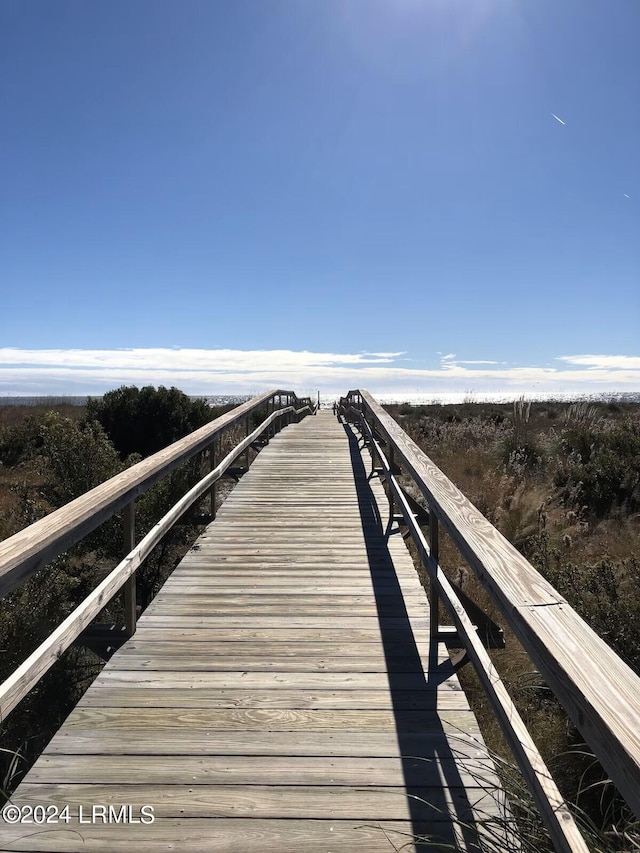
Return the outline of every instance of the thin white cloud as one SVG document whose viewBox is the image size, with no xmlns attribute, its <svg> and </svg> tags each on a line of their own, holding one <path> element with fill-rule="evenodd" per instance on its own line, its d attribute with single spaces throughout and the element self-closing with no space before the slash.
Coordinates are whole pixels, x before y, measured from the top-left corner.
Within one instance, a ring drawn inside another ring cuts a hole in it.
<svg viewBox="0 0 640 853">
<path fill-rule="evenodd" d="M 630 199 L 630 195 L 626 194 L 628 193 L 623 193 L 624 197 L 627 197 L 625 198 Z"/>
<path fill-rule="evenodd" d="M 499 363 L 497 361 L 487 360 L 461 360 L 457 359 L 454 353 L 451 353 L 441 357 L 441 367 L 449 371 L 458 365 L 494 365 Z"/>
<path fill-rule="evenodd" d="M 489 365 L 494 364 L 498 364 L 499 362 L 491 360 L 457 360 L 456 363 L 459 364 L 476 364 L 474 365 L 482 364 Z"/>
<path fill-rule="evenodd" d="M 158 370 L 170 365 L 173 370 L 195 370 L 224 372 L 230 370 L 254 370 L 258 364 L 263 369 L 279 368 L 287 370 L 296 368 L 326 366 L 333 364 L 351 364 L 356 365 L 389 363 L 401 353 L 367 353 L 353 354 L 315 353 L 306 351 L 274 350 L 187 349 L 149 348 L 110 350 L 23 350 L 11 348 L 0 348 L 0 364 L 82 367 L 100 369 L 108 368 Z"/>
<path fill-rule="evenodd" d="M 567 123 L 558 116 L 552 113 L 551 114 L 558 122 L 564 126 L 565 125 Z"/>
<path fill-rule="evenodd" d="M 519 366 L 485 360 L 456 361 L 453 352 L 442 357 L 438 366 L 427 369 L 412 366 L 402 353 L 336 353 L 283 350 L 175 349 L 170 348 L 107 350 L 44 350 L 0 348 L 0 395 L 99 394 L 123 384 L 176 386 L 190 394 L 252 394 L 273 387 L 288 388 L 305 393 L 312 388 L 328 393 L 343 393 L 348 389 L 363 387 L 379 394 L 466 392 L 470 388 L 479 393 L 576 392 L 640 391 L 640 356 L 572 355 L 558 357 L 552 366 Z"/>
<path fill-rule="evenodd" d="M 568 364 L 584 366 L 594 369 L 640 369 L 640 356 L 610 355 L 577 355 L 573 356 L 562 356 L 557 359 Z"/>
</svg>

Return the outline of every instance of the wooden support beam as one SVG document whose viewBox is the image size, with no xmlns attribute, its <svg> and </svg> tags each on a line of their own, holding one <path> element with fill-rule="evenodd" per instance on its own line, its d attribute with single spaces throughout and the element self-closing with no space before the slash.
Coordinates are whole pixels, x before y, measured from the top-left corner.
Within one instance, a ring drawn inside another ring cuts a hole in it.
<svg viewBox="0 0 640 853">
<path fill-rule="evenodd" d="M 247 446 L 244 457 L 244 462 L 246 470 L 248 470 L 250 465 L 250 446 Z M 250 429 L 250 420 L 248 415 L 244 418 L 245 430 L 245 438 L 249 435 Z"/>
<path fill-rule="evenodd" d="M 123 588 L 124 602 L 124 610 L 125 626 L 128 636 L 133 636 L 136 630 L 137 610 L 136 585 L 136 575 L 134 572 L 126 581 Z M 133 501 L 123 508 L 123 528 L 124 554 L 125 558 L 135 549 L 135 502 Z"/>
<path fill-rule="evenodd" d="M 430 634 L 433 639 L 437 638 L 439 630 L 439 602 L 438 589 L 434 579 L 430 577 L 429 593 L 430 609 Z M 431 558 L 436 565 L 439 561 L 439 529 L 437 516 L 432 510 L 429 514 L 429 541 Z"/>
<path fill-rule="evenodd" d="M 389 517 L 391 521 L 394 518 L 395 506 L 393 491 L 389 482 L 387 485 L 387 493 L 389 504 Z M 388 449 L 388 458 L 389 470 L 393 472 L 394 464 L 394 452 L 393 447 L 389 446 Z"/>
<path fill-rule="evenodd" d="M 214 482 L 211 487 L 209 494 L 210 504 L 210 514 L 212 519 L 215 520 L 216 516 L 216 507 L 217 491 L 216 482 Z M 217 453 L 216 440 L 215 438 L 210 446 L 208 454 L 209 458 L 209 472 L 215 470 Z"/>
</svg>

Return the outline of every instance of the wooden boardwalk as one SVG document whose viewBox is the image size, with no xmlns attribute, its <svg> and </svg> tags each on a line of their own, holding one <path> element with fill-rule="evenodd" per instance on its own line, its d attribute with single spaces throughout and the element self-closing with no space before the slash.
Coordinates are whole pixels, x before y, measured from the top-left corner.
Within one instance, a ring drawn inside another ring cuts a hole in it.
<svg viewBox="0 0 640 853">
<path fill-rule="evenodd" d="M 430 843 L 413 844 L 413 837 L 428 833 L 444 840 L 472 836 L 459 825 L 499 814 L 497 781 L 473 716 L 443 647 L 429 646 L 428 602 L 397 527 L 387 528 L 388 503 L 377 478 L 370 480 L 353 435 L 329 413 L 321 412 L 278 434 L 262 452 L 140 620 L 136 635 L 111 659 L 11 799 L 15 804 L 70 805 L 70 824 L 0 826 L 0 849 L 15 851 L 198 851 L 308 853 L 367 853 L 434 849 Z M 108 822 L 124 804 L 135 821 L 142 805 L 153 806 L 154 823 Z M 80 805 L 86 822 L 77 822 Z"/>
</svg>

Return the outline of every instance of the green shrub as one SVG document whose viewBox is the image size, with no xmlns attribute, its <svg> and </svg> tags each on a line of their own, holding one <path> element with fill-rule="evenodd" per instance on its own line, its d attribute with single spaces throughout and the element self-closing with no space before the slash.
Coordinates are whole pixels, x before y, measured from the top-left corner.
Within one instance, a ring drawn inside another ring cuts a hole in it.
<svg viewBox="0 0 640 853">
<path fill-rule="evenodd" d="M 617 510 L 629 513 L 640 510 L 640 422 L 628 419 L 612 425 L 606 430 L 591 427 L 570 429 L 562 436 L 561 447 L 563 457 L 559 459 L 555 480 L 556 485 L 565 487 L 565 494 L 572 500 L 598 517 L 603 517 Z"/>
<path fill-rule="evenodd" d="M 105 394 L 102 399 L 90 399 L 87 404 L 87 421 L 99 421 L 123 460 L 132 453 L 145 457 L 160 450 L 210 421 L 213 413 L 205 400 L 193 400 L 176 388 L 146 386 L 139 390 L 136 386 L 123 386 Z"/>
<path fill-rule="evenodd" d="M 32 457 L 41 445 L 40 424 L 40 419 L 30 415 L 24 422 L 6 427 L 0 434 L 0 464 L 7 466 L 13 466 Z"/>
<path fill-rule="evenodd" d="M 544 457 L 540 442 L 531 436 L 524 440 L 519 440 L 515 433 L 511 433 L 502 440 L 502 455 L 505 473 L 512 474 L 522 477 L 529 475 L 541 469 L 544 462 Z"/>
<path fill-rule="evenodd" d="M 99 424 L 95 422 L 86 423 L 82 425 L 61 416 L 53 411 L 43 417 L 40 427 L 41 449 L 46 477 L 45 496 L 54 506 L 60 506 L 78 497 L 121 471 L 123 466 L 114 447 Z"/>
</svg>

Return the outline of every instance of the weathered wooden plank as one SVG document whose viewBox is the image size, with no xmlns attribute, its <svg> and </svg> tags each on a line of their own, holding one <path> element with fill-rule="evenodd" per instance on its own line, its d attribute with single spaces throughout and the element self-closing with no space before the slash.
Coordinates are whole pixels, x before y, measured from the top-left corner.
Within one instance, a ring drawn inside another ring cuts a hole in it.
<svg viewBox="0 0 640 853">
<path fill-rule="evenodd" d="M 297 568 L 298 564 L 279 561 L 271 564 L 246 562 L 234 567 L 210 561 L 208 566 L 194 560 L 193 564 L 185 565 L 179 575 L 171 579 L 169 590 L 181 588 L 199 587 L 201 592 L 208 592 L 207 587 L 213 587 L 246 585 L 246 593 L 262 586 L 279 586 L 290 587 L 305 580 L 305 594 L 310 594 L 320 587 L 333 591 L 322 594 L 332 594 L 335 587 L 355 587 L 357 591 L 339 590 L 340 594 L 360 594 L 369 595 L 373 589 L 380 595 L 396 594 L 401 591 L 417 594 L 422 589 L 420 579 L 410 574 L 392 574 L 384 567 L 344 566 L 344 575 L 336 564 L 317 564 L 306 577 L 304 569 Z M 230 593 L 237 594 L 240 590 L 231 588 Z M 306 583 L 311 591 L 307 592 Z"/>
<path fill-rule="evenodd" d="M 343 607 L 402 606 L 411 612 L 416 608 L 428 606 L 428 601 L 422 589 L 417 588 L 404 593 L 395 587 L 380 591 L 374 587 L 368 594 L 346 592 L 338 586 L 333 587 L 331 592 L 318 598 L 318 592 L 307 595 L 299 595 L 300 585 L 292 581 L 289 587 L 271 589 L 263 584 L 255 590 L 248 588 L 252 579 L 247 579 L 247 584 L 243 587 L 237 584 L 233 592 L 221 592 L 219 588 L 202 586 L 198 588 L 174 586 L 160 594 L 147 610 L 171 607 L 174 602 L 176 607 L 184 606 L 194 608 L 203 607 L 214 612 L 221 606 L 245 606 L 258 605 L 262 606 L 285 605 L 289 608 L 308 606 L 314 607 L 325 606 Z"/>
<path fill-rule="evenodd" d="M 323 672 L 304 673 L 296 672 L 256 672 L 246 671 L 200 672 L 178 670 L 149 672 L 131 669 L 117 669 L 107 668 L 93 682 L 93 688 L 102 687 L 106 688 L 132 686 L 151 690 L 184 689 L 197 690 L 211 688 L 253 690 L 311 690 L 315 691 L 332 690 L 381 690 L 387 693 L 391 681 L 394 691 L 413 691 L 433 693 L 462 692 L 458 679 L 453 677 L 443 681 L 430 681 L 428 673 L 421 671 L 386 673 L 382 678 L 378 672 L 370 673 L 355 671 L 349 673 Z"/>
<path fill-rule="evenodd" d="M 196 651 L 183 655 L 172 654 L 170 649 L 166 652 L 154 656 L 129 654 L 121 655 L 110 661 L 109 672 L 128 669 L 147 671 L 212 672 L 234 671 L 238 669 L 250 672 L 328 672 L 397 673 L 416 672 L 411 657 L 385 657 L 383 653 L 375 657 L 334 657 L 330 655 L 323 657 L 311 657 L 292 654 L 288 657 L 272 657 L 267 655 L 237 656 L 231 657 L 226 655 L 211 657 L 207 652 L 207 644 L 203 644 L 199 655 Z M 440 662 L 445 661 L 442 656 Z"/>
<path fill-rule="evenodd" d="M 80 728 L 130 730 L 146 730 L 150 728 L 193 729 L 254 732 L 271 731 L 321 731 L 422 733 L 426 731 L 445 732 L 448 736 L 469 733 L 480 738 L 479 729 L 474 715 L 469 709 L 414 710 L 392 709 L 367 709 L 347 710 L 343 709 L 259 708 L 232 708 L 90 707 L 78 705 L 65 722 L 65 728 Z"/>
<path fill-rule="evenodd" d="M 347 556 L 351 554 L 362 555 L 364 542 L 354 542 L 351 536 L 344 533 L 341 537 L 336 536 L 335 541 L 326 543 L 306 542 L 308 550 L 301 553 L 301 549 L 295 543 L 279 541 L 271 542 L 264 537 L 261 542 L 252 544 L 208 542 L 204 540 L 198 543 L 198 551 L 202 554 L 238 556 L 244 557 L 257 556 L 267 553 L 271 556 L 281 553 L 297 556 L 303 562 L 308 558 L 317 559 L 331 557 L 340 560 L 343 555 Z M 373 544 L 369 539 L 366 552 L 368 557 L 372 555 L 389 562 L 389 550 L 382 542 Z"/>
<path fill-rule="evenodd" d="M 390 580 L 395 577 L 409 580 L 413 579 L 415 571 L 412 566 L 410 571 L 403 571 L 398 569 L 394 572 L 381 570 L 375 570 L 368 564 L 363 563 L 360 567 L 347 564 L 332 569 L 323 567 L 313 568 L 298 568 L 294 565 L 284 566 L 271 566 L 262 573 L 274 577 L 299 581 L 304 580 L 313 580 L 318 577 L 333 581 L 343 578 L 350 580 L 356 579 L 385 578 Z M 185 557 L 179 567 L 163 586 L 162 590 L 195 583 L 188 578 L 193 576 L 205 579 L 213 574 L 217 575 L 226 573 L 218 569 L 214 570 L 210 565 L 210 561 L 200 560 L 195 557 Z M 255 566 L 245 568 L 239 567 L 226 571 L 227 576 L 232 578 L 253 577 L 256 573 Z"/>
<path fill-rule="evenodd" d="M 300 640 L 294 644 L 289 641 L 236 642 L 224 638 L 217 642 L 201 641 L 199 634 L 193 642 L 183 642 L 166 638 L 151 641 L 146 632 L 139 634 L 126 644 L 109 663 L 110 668 L 117 661 L 126 660 L 129 655 L 148 654 L 160 656 L 185 656 L 197 658 L 204 655 L 214 667 L 218 658 L 232 662 L 244 655 L 249 655 L 257 660 L 264 657 L 276 659 L 297 659 L 303 662 L 308 659 L 323 658 L 339 661 L 341 657 L 352 658 L 359 661 L 375 655 L 377 659 L 390 660 L 395 657 L 412 666 L 416 666 L 416 654 L 428 661 L 430 652 L 428 642 L 416 643 L 412 640 L 393 642 L 383 642 L 379 636 L 368 642 L 341 643 L 334 633 L 330 640 L 322 642 Z M 440 644 L 437 659 L 439 663 L 450 658 L 445 649 Z"/>
<path fill-rule="evenodd" d="M 155 612 L 172 606 L 195 608 L 201 607 L 216 612 L 223 606 L 233 606 L 242 607 L 259 605 L 264 606 L 281 605 L 285 604 L 289 608 L 308 606 L 317 607 L 322 606 L 325 602 L 319 602 L 317 596 L 302 595 L 295 593 L 287 594 L 281 593 L 261 595 L 257 600 L 255 595 L 249 592 L 238 592 L 234 594 L 225 594 L 202 592 L 184 592 L 174 590 L 170 593 L 164 592 L 159 594 L 151 605 Z M 339 590 L 335 590 L 332 594 L 326 597 L 327 605 L 335 608 L 346 607 L 366 607 L 388 605 L 409 605 L 416 607 L 429 606 L 425 595 L 419 592 L 402 596 L 395 594 L 377 596 L 372 600 L 372 596 L 342 595 Z"/>
<path fill-rule="evenodd" d="M 190 627 L 192 628 L 153 627 L 145 625 L 145 640 L 154 641 L 220 642 L 225 640 L 234 641 L 261 641 L 296 642 L 300 637 L 300 630 L 295 628 L 221 628 Z M 374 642 L 380 640 L 380 630 L 373 625 L 369 628 L 341 630 L 340 635 L 346 643 L 362 641 Z M 318 629 L 304 629 L 304 640 L 308 642 L 324 642 L 336 640 L 336 629 L 327 628 Z M 408 642 L 412 631 L 399 630 L 394 632 L 389 632 L 384 641 L 390 644 Z M 425 630 L 415 638 L 419 641 L 426 641 Z"/>
<path fill-rule="evenodd" d="M 234 595 L 243 591 L 253 595 L 266 594 L 271 595 L 290 592 L 294 595 L 300 588 L 300 582 L 275 578 L 266 575 L 256 575 L 243 583 L 240 577 L 234 582 L 233 578 L 209 576 L 200 583 L 191 581 L 191 587 L 201 593 L 209 592 L 214 595 Z M 318 595 L 324 597 L 336 594 L 363 596 L 399 596 L 403 586 L 392 581 L 378 580 L 358 583 L 351 579 L 346 579 L 342 582 L 338 579 L 331 579 L 325 583 L 321 580 L 309 582 L 305 589 L 306 595 Z M 424 597 L 420 587 L 411 585 L 409 591 Z"/>
<path fill-rule="evenodd" d="M 275 531 L 299 533 L 301 529 L 300 516 L 297 512 L 289 513 L 271 513 L 267 516 L 254 514 L 252 519 L 245 509 L 241 511 L 234 508 L 233 504 L 226 503 L 219 508 L 219 515 L 224 517 L 225 522 L 232 523 L 234 528 L 242 534 L 246 531 L 252 534 L 256 534 L 262 531 L 268 532 Z M 363 530 L 362 520 L 358 517 L 357 513 L 346 511 L 336 512 L 333 508 L 323 516 L 309 512 L 305 523 L 312 524 L 314 529 L 323 535 L 349 533 L 360 534 Z"/>
<path fill-rule="evenodd" d="M 481 759 L 462 757 L 453 758 L 434 756 L 430 758 L 400 757 L 389 758 L 345 756 L 284 756 L 278 761 L 273 755 L 210 755 L 196 756 L 182 755 L 177 762 L 172 756 L 146 755 L 144 762 L 144 784 L 194 786 L 206 784 L 221 785 L 343 785 L 369 787 L 439 786 L 450 788 L 479 787 L 483 784 L 499 787 L 497 774 Z M 29 783 L 71 783 L 127 785 L 141 781 L 140 757 L 128 755 L 64 755 L 47 753 L 43 755 L 29 773 Z M 442 779 L 451 781 L 442 786 Z"/>
<path fill-rule="evenodd" d="M 253 616 L 249 619 L 242 616 L 231 615 L 187 616 L 159 615 L 147 612 L 143 618 L 145 627 L 152 628 L 165 625 L 177 628 L 185 627 L 220 629 L 249 627 L 259 629 L 277 630 L 282 627 L 290 630 L 311 631 L 322 628 L 327 630 L 358 629 L 396 633 L 413 629 L 420 630 L 428 630 L 428 617 L 421 616 L 380 618 L 376 616 L 331 617 L 325 616 L 287 616 L 285 620 L 267 616 Z"/>
<path fill-rule="evenodd" d="M 201 536 L 198 541 L 200 550 L 219 551 L 223 553 L 249 552 L 263 549 L 267 544 L 270 551 L 279 549 L 296 550 L 295 545 L 309 546 L 307 530 L 314 530 L 313 552 L 318 553 L 325 549 L 333 551 L 337 548 L 345 554 L 351 551 L 361 551 L 363 547 L 367 548 L 366 530 L 354 528 L 342 531 L 336 530 L 325 532 L 310 521 L 302 531 L 299 526 L 295 529 L 283 530 L 275 521 L 272 528 L 252 529 L 252 534 L 246 534 L 240 542 L 237 536 L 207 535 Z M 387 549 L 382 542 L 374 543 L 373 550 L 369 542 L 369 549 L 379 553 L 386 553 Z"/>
<path fill-rule="evenodd" d="M 344 564 L 349 564 L 349 555 L 345 553 L 344 560 L 334 551 L 322 554 L 306 553 L 302 555 L 296 551 L 277 553 L 270 553 L 266 548 L 263 552 L 250 554 L 223 554 L 213 548 L 208 556 L 206 551 L 197 551 L 199 558 L 210 556 L 209 565 L 214 569 L 218 567 L 231 567 L 245 565 L 284 566 L 292 564 L 299 566 L 319 567 L 326 566 L 334 569 Z M 385 567 L 390 567 L 389 556 L 382 553 L 378 554 L 373 553 L 365 558 L 362 552 L 353 551 L 353 564 L 362 567 L 372 566 L 378 569 Z"/>
<path fill-rule="evenodd" d="M 309 819 L 358 820 L 422 820 L 437 824 L 450 820 L 448 806 L 453 801 L 456 806 L 458 819 L 467 821 L 500 814 L 500 793 L 477 787 L 467 789 L 452 788 L 447 791 L 440 785 L 411 788 L 411 799 L 403 793 L 405 788 L 388 785 L 383 789 L 328 785 L 311 786 L 289 785 L 232 785 L 199 784 L 194 786 L 180 785 L 129 784 L 123 792 L 123 786 L 102 784 L 100 788 L 100 803 L 118 806 L 125 800 L 138 813 L 142 805 L 153 804 L 155 818 L 238 817 L 284 819 L 297 818 L 302 812 Z M 79 804 L 88 815 L 95 800 L 95 792 L 90 784 L 31 783 L 23 787 L 18 805 L 28 804 L 71 803 L 75 814 Z"/>
<path fill-rule="evenodd" d="M 487 760 L 488 752 L 482 741 L 469 734 L 447 735 L 440 731 L 410 732 L 297 731 L 262 731 L 258 739 L 252 731 L 218 731 L 205 728 L 176 729 L 170 728 L 139 729 L 129 732 L 116 729 L 82 729 L 65 726 L 50 742 L 45 750 L 46 754 L 139 755 L 169 756 L 174 755 L 246 755 L 376 757 L 396 758 L 400 755 L 428 758 L 454 756 Z"/>
<path fill-rule="evenodd" d="M 427 822 L 387 821 L 338 820 L 288 819 L 283 820 L 234 818 L 172 818 L 156 820 L 152 825 L 132 826 L 127 833 L 122 828 L 96 823 L 89 832 L 87 825 L 65 829 L 49 828 L 5 827 L 2 851 L 51 851 L 55 853 L 106 853 L 131 853 L 134 837 L 136 853 L 155 853 L 180 850 L 189 853 L 242 853 L 271 850 L 281 853 L 354 853 L 357 849 L 371 853 L 389 853 L 391 840 L 406 853 L 427 853 L 434 848 L 429 842 L 415 845 L 412 840 L 416 833 L 433 833 L 433 825 Z"/>
<path fill-rule="evenodd" d="M 167 583 L 184 583 L 193 578 L 192 583 L 227 576 L 231 579 L 253 576 L 257 579 L 270 577 L 286 579 L 307 577 L 312 583 L 317 577 L 326 578 L 335 584 L 343 577 L 345 584 L 372 579 L 380 582 L 413 581 L 414 575 L 409 572 L 391 572 L 387 566 L 374 566 L 364 561 L 358 563 L 351 561 L 329 563 L 325 562 L 304 568 L 298 563 L 279 560 L 269 563 L 261 560 L 255 561 L 248 560 L 238 565 L 229 566 L 211 559 L 205 561 L 202 557 L 184 558 L 178 574 L 172 577 Z"/>
<path fill-rule="evenodd" d="M 224 604 L 217 606 L 212 605 L 210 609 L 205 606 L 176 605 L 175 609 L 168 605 L 154 607 L 153 617 L 199 617 L 209 620 L 209 615 L 212 609 L 220 617 L 241 615 L 246 624 L 251 624 L 253 617 L 265 617 L 272 616 L 287 619 L 295 617 L 336 617 L 348 619 L 352 617 L 367 618 L 394 618 L 401 617 L 405 611 L 402 605 L 375 604 L 354 606 L 332 606 L 325 597 L 323 605 L 310 605 L 302 606 L 282 603 L 265 605 L 260 602 L 256 604 L 231 606 Z M 427 604 L 423 602 L 422 609 L 428 612 Z"/>
<path fill-rule="evenodd" d="M 315 689 L 303 690 L 267 689 L 258 690 L 190 688 L 168 688 L 148 689 L 144 687 L 112 687 L 107 690 L 97 687 L 85 694 L 77 705 L 84 707 L 149 707 L 190 708 L 270 708 L 293 709 L 394 709 L 399 710 L 464 709 L 468 707 L 464 693 L 457 691 L 394 690 L 392 696 L 388 689 L 368 690 L 323 690 Z"/>
</svg>

